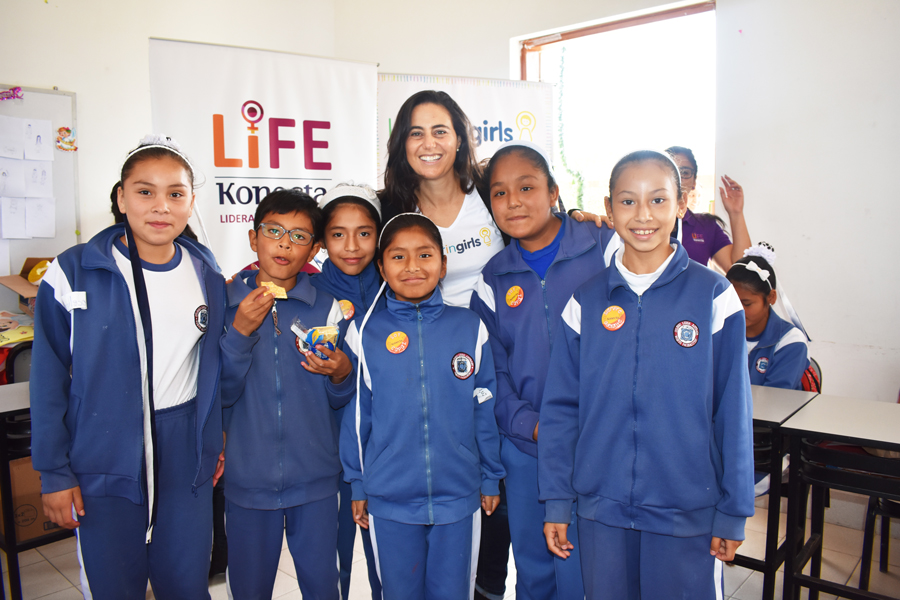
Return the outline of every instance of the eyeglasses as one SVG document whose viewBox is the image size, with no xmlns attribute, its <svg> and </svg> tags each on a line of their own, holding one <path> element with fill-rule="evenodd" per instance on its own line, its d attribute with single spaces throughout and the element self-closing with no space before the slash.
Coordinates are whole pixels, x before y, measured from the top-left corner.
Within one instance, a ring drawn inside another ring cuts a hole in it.
<svg viewBox="0 0 900 600">
<path fill-rule="evenodd" d="M 686 167 L 679 168 L 680 175 L 682 179 L 690 179 L 694 177 L 695 173 L 693 169 Z"/>
<path fill-rule="evenodd" d="M 261 223 L 258 228 L 263 236 L 271 239 L 278 240 L 282 238 L 287 233 L 291 242 L 298 245 L 305 246 L 309 245 L 313 239 L 313 235 L 306 231 L 301 229 L 296 229 L 289 231 L 277 224 Z"/>
</svg>

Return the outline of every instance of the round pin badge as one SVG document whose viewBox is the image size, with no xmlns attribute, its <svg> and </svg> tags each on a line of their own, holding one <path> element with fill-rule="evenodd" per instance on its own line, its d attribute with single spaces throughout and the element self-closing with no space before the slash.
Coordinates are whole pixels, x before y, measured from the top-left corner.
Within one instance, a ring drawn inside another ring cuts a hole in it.
<svg viewBox="0 0 900 600">
<path fill-rule="evenodd" d="M 613 305 L 604 310 L 601 317 L 601 321 L 604 328 L 610 331 L 615 331 L 621 328 L 626 320 L 626 316 L 624 311 L 620 306 Z"/>
<path fill-rule="evenodd" d="M 206 332 L 208 325 L 208 309 L 207 305 L 200 305 L 195 311 L 194 319 L 195 321 L 195 326 L 202 332 Z"/>
<path fill-rule="evenodd" d="M 756 362 L 756 369 L 759 373 L 763 374 L 767 371 L 769 360 L 767 357 L 760 357 Z"/>
<path fill-rule="evenodd" d="M 518 307 L 522 303 L 524 296 L 524 292 L 520 286 L 513 286 L 509 288 L 506 294 L 506 301 L 507 305 L 513 308 Z"/>
<path fill-rule="evenodd" d="M 462 380 L 468 379 L 474 372 L 474 361 L 471 356 L 465 353 L 458 353 L 453 356 L 451 363 L 451 368 L 455 377 Z"/>
<path fill-rule="evenodd" d="M 395 331 L 388 336 L 386 340 L 386 347 L 389 352 L 393 354 L 399 354 L 406 350 L 409 344 L 409 340 L 407 334 L 401 331 Z"/>
<path fill-rule="evenodd" d="M 681 346 L 687 348 L 693 347 L 698 342 L 699 336 L 699 330 L 696 324 L 690 321 L 684 320 L 686 321 L 681 321 L 674 327 L 674 340 Z"/>
<path fill-rule="evenodd" d="M 348 300 L 340 300 L 339 305 L 344 316 L 344 320 L 350 320 L 354 316 L 355 312 L 355 308 L 352 302 Z"/>
</svg>

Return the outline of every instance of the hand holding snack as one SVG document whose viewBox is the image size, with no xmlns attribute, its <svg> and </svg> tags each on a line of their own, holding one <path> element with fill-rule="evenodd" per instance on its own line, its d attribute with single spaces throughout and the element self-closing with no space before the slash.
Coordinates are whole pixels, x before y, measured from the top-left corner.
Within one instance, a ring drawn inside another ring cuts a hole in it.
<svg viewBox="0 0 900 600">
<path fill-rule="evenodd" d="M 338 348 L 332 350 L 322 344 L 315 346 L 315 352 L 309 350 L 305 354 L 308 361 L 300 363 L 308 372 L 330 376 L 333 383 L 338 384 L 344 381 L 352 372 L 352 365 L 347 355 Z M 324 360 L 319 358 L 317 354 L 324 354 L 327 358 Z"/>
<path fill-rule="evenodd" d="M 264 281 L 260 283 L 260 287 L 264 287 L 268 289 L 275 299 L 287 299 L 287 294 L 284 288 L 273 283 L 268 281 Z"/>
<path fill-rule="evenodd" d="M 275 298 L 268 288 L 261 287 L 248 294 L 240 303 L 234 319 L 233 326 L 238 332 L 245 336 L 250 336 L 261 324 L 275 302 Z"/>
</svg>

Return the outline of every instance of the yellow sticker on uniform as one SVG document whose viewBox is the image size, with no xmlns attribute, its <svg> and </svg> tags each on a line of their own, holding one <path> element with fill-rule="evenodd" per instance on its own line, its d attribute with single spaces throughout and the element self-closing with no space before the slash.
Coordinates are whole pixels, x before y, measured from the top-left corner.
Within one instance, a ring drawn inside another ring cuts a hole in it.
<svg viewBox="0 0 900 600">
<path fill-rule="evenodd" d="M 506 301 L 507 305 L 513 308 L 518 307 L 522 303 L 524 296 L 524 292 L 520 286 L 513 286 L 506 292 Z"/>
<path fill-rule="evenodd" d="M 352 302 L 348 300 L 340 300 L 339 305 L 342 311 L 345 320 L 350 320 L 354 316 L 355 312 L 355 308 Z"/>
<path fill-rule="evenodd" d="M 408 336 L 403 331 L 396 331 L 389 335 L 386 340 L 386 347 L 388 351 L 394 354 L 399 354 L 406 350 L 409 344 Z"/>
<path fill-rule="evenodd" d="M 614 305 L 607 308 L 602 314 L 601 321 L 604 327 L 605 328 L 610 331 L 615 331 L 622 327 L 626 318 L 624 310 L 618 306 Z"/>
</svg>

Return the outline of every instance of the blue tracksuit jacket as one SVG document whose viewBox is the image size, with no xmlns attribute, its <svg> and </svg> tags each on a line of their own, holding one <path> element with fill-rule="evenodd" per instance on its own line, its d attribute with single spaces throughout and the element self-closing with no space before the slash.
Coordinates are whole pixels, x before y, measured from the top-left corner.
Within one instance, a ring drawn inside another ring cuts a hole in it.
<svg viewBox="0 0 900 600">
<path fill-rule="evenodd" d="M 256 271 L 242 271 L 228 286 L 227 333 L 221 338 L 222 364 L 222 402 L 225 409 L 227 498 L 243 508 L 266 509 L 287 508 L 319 500 L 337 493 L 341 466 L 337 448 L 338 432 L 332 410 L 346 404 L 352 396 L 355 381 L 352 375 L 335 387 L 328 377 L 307 372 L 300 364 L 306 358 L 300 351 L 291 325 L 296 317 L 307 327 L 339 324 L 343 318 L 338 302 L 329 294 L 316 290 L 305 273 L 298 274 L 296 286 L 289 291 L 287 300 L 275 300 L 281 334 L 276 333 L 272 315 L 267 316 L 258 329 L 247 337 L 231 327 L 240 302 L 256 288 Z"/>
<path fill-rule="evenodd" d="M 546 502 L 546 522 L 569 523 L 572 502 L 577 498 L 578 516 L 612 526 L 680 537 L 709 535 L 735 540 L 743 540 L 745 519 L 754 513 L 751 394 L 745 359 L 745 319 L 739 299 L 727 280 L 690 259 L 679 243 L 675 256 L 656 282 L 639 297 L 630 289 L 614 264 L 577 290 L 563 312 L 563 321 L 555 341 L 541 411 L 538 461 L 540 498 Z M 624 321 L 614 318 L 620 312 L 609 307 L 623 309 Z"/>
<path fill-rule="evenodd" d="M 361 367 L 359 391 L 342 425 L 341 456 L 346 478 L 352 485 L 353 500 L 368 500 L 368 510 L 377 517 L 408 524 L 450 524 L 472 515 L 480 506 L 479 491 L 485 495 L 499 494 L 499 480 L 506 476 L 499 457 L 499 437 L 494 414 L 495 372 L 486 329 L 478 317 L 468 309 L 445 306 L 438 289 L 428 300 L 418 304 L 399 301 L 388 291 L 387 309 L 374 313 L 366 324 L 361 343 L 356 324 L 351 324 L 346 343 L 355 362 L 363 347 L 365 368 Z"/>
<path fill-rule="evenodd" d="M 310 276 L 312 285 L 318 289 L 329 293 L 339 301 L 348 301 L 353 305 L 352 314 L 348 313 L 346 305 L 341 305 L 346 319 L 360 322 L 376 297 L 378 293 L 381 281 L 374 260 L 357 276 L 350 276 L 339 270 L 330 260 L 326 260 L 323 264 L 321 273 L 317 273 Z"/>
<path fill-rule="evenodd" d="M 30 386 L 33 427 L 33 465 L 41 474 L 43 494 L 81 486 L 82 495 L 124 497 L 140 505 L 145 495 L 142 471 L 144 462 L 142 375 L 134 314 L 127 284 L 117 266 L 113 253 L 114 240 L 124 235 L 124 225 L 118 224 L 103 230 L 85 244 L 76 245 L 58 256 L 43 278 L 36 301 L 33 352 L 33 375 Z M 222 417 L 219 387 L 219 364 L 218 339 L 224 323 L 224 281 L 209 249 L 181 235 L 176 241 L 186 248 L 195 267 L 208 308 L 207 332 L 200 341 L 200 365 L 197 385 L 196 476 L 193 485 L 200 486 L 212 476 L 222 444 Z"/>
<path fill-rule="evenodd" d="M 809 365 L 806 336 L 794 325 L 780 318 L 770 306 L 767 325 L 753 349 L 749 351 L 748 361 L 751 384 L 788 389 L 802 390 L 802 375 Z"/>
<path fill-rule="evenodd" d="M 550 352 L 562 311 L 575 289 L 607 266 L 609 258 L 606 254 L 609 242 L 616 233 L 605 225 L 599 229 L 594 223 L 580 223 L 560 213 L 565 226 L 557 255 L 542 279 L 524 260 L 517 244 L 511 244 L 490 260 L 484 268 L 471 299 L 470 308 L 478 314 L 488 329 L 497 375 L 497 393 L 495 413 L 500 431 L 521 451 L 536 458 L 537 445 L 533 438 L 533 432 L 538 420 Z"/>
</svg>

